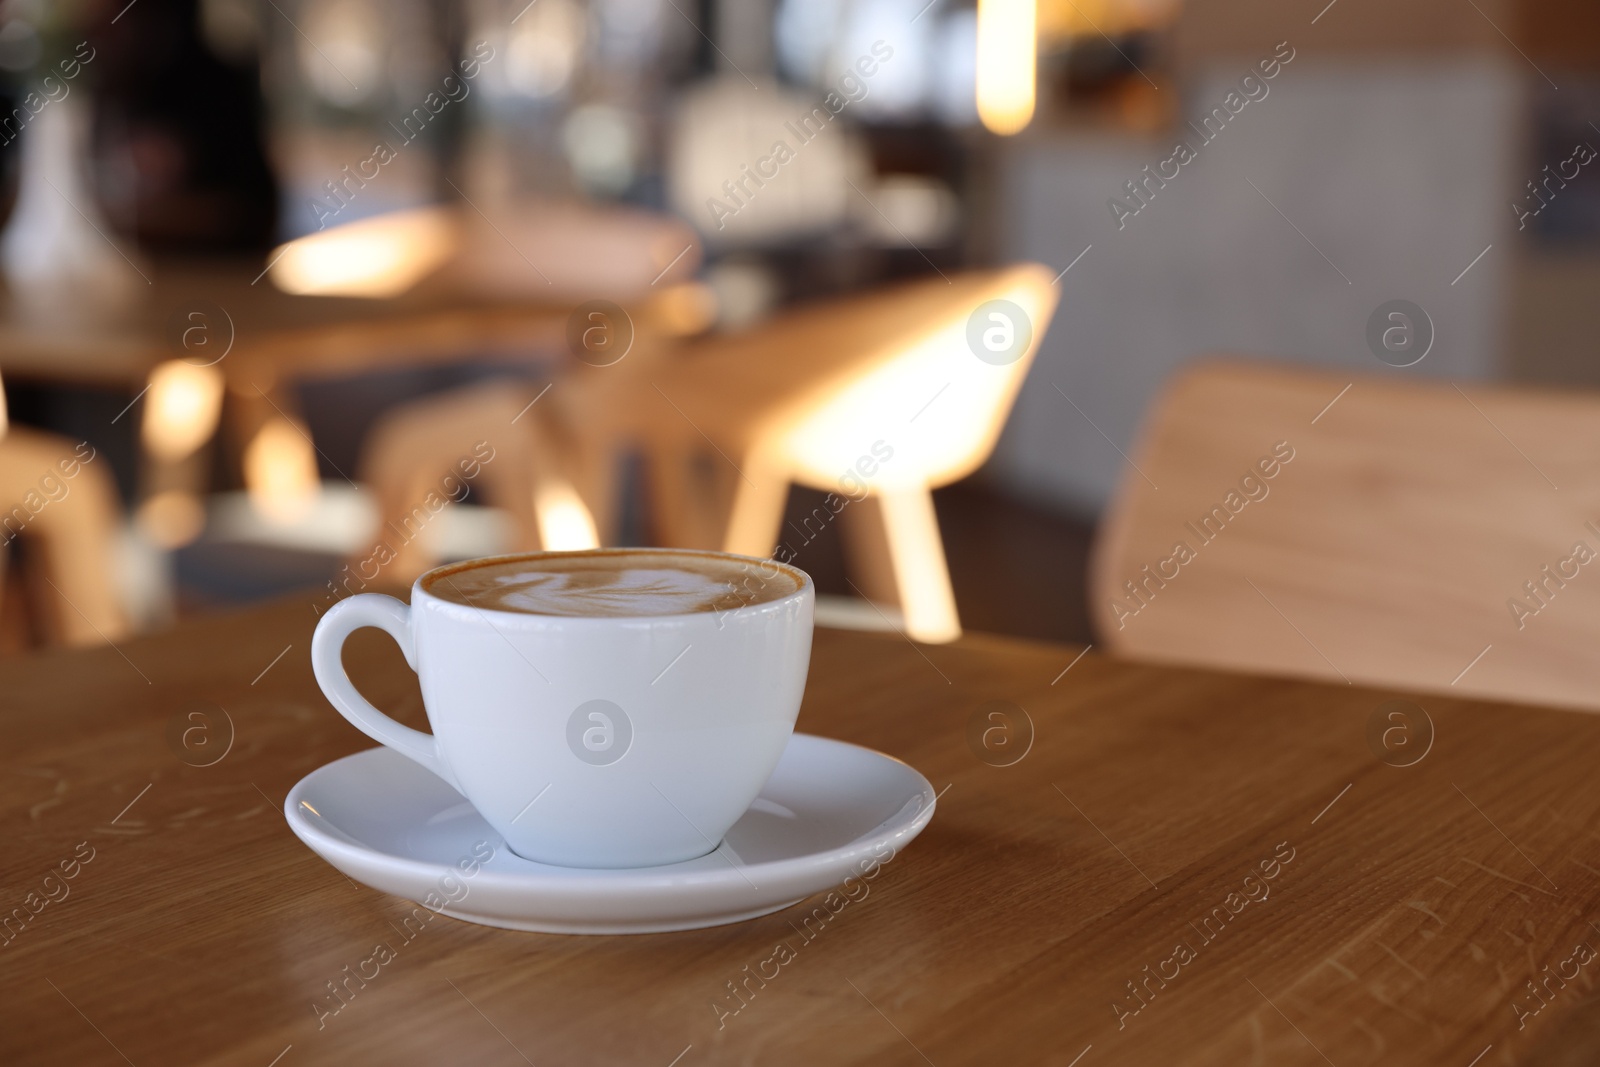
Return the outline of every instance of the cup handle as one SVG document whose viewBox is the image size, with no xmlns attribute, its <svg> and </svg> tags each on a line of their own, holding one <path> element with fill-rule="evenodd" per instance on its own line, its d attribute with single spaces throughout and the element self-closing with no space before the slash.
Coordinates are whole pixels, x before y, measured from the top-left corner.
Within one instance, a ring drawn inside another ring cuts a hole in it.
<svg viewBox="0 0 1600 1067">
<path fill-rule="evenodd" d="M 356 689 L 344 669 L 341 656 L 343 646 L 350 633 L 367 626 L 385 630 L 400 646 L 409 667 L 416 669 L 413 637 L 410 623 L 411 609 L 404 603 L 387 595 L 364 593 L 349 597 L 332 606 L 318 623 L 310 646 L 314 675 L 325 696 L 342 715 L 364 734 L 412 759 L 460 791 L 461 787 L 439 756 L 436 737 L 397 722 L 372 705 Z"/>
</svg>

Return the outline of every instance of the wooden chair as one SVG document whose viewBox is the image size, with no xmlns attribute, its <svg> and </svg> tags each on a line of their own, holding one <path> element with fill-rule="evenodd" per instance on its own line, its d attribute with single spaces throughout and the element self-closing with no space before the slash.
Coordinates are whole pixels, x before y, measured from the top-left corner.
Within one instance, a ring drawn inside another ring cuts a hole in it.
<svg viewBox="0 0 1600 1067">
<path fill-rule="evenodd" d="M 86 646 L 117 640 L 128 632 L 128 622 L 115 587 L 112 570 L 122 512 L 105 458 L 96 459 L 93 448 L 64 438 L 23 427 L 6 426 L 0 410 L 0 531 L 0 586 L 4 579 L 6 549 L 18 538 L 28 543 L 28 600 L 36 612 L 33 628 L 51 645 Z"/>
<path fill-rule="evenodd" d="M 509 548 L 516 552 L 541 548 L 592 547 L 598 540 L 581 507 L 575 520 L 581 525 L 574 536 L 563 523 L 572 523 L 573 516 L 563 513 L 560 489 L 554 485 L 559 473 L 551 469 L 553 446 L 540 439 L 541 425 L 524 415 L 540 397 L 540 386 L 515 382 L 493 381 L 410 402 L 383 414 L 364 443 L 360 478 L 374 493 L 381 520 L 377 541 L 394 553 L 385 570 L 391 580 L 408 582 L 438 563 L 425 530 L 441 498 L 460 499 L 462 486 L 469 486 L 482 499 L 505 512 L 511 523 Z"/>
<path fill-rule="evenodd" d="M 960 629 L 930 490 L 970 474 L 989 456 L 1055 307 L 1056 292 L 1044 266 L 1026 265 L 936 277 L 784 313 L 753 330 L 691 342 L 643 374 L 602 377 L 603 368 L 587 369 L 589 388 L 569 390 L 541 414 L 552 440 L 565 440 L 585 473 L 573 479 L 606 536 L 616 452 L 628 446 L 642 447 L 651 468 L 653 510 L 666 543 L 711 546 L 754 556 L 784 555 L 780 528 L 791 481 L 832 493 L 819 525 L 838 515 L 865 595 L 900 607 L 909 635 L 924 641 L 954 640 Z"/>
<path fill-rule="evenodd" d="M 1527 391 L 1390 374 L 1363 376 L 1303 371 L 1267 363 L 1203 362 L 1179 375 L 1154 407 L 1099 535 L 1091 571 L 1092 612 L 1106 646 L 1122 655 L 1408 689 L 1463 693 L 1600 710 L 1600 395 Z"/>
<path fill-rule="evenodd" d="M 556 525 L 544 502 L 582 500 L 601 542 L 615 543 L 618 491 L 616 473 L 623 454 L 638 449 L 647 460 L 657 539 L 668 545 L 718 548 L 755 556 L 784 555 L 779 539 L 789 484 L 796 482 L 831 492 L 824 510 L 805 521 L 802 539 L 839 517 L 862 593 L 902 609 L 908 635 L 927 641 L 953 640 L 960 629 L 930 490 L 971 473 L 989 456 L 1054 308 L 1055 291 L 1045 267 L 1024 265 L 925 280 L 783 314 L 753 330 L 686 343 L 670 351 L 657 346 L 613 366 L 575 366 L 523 420 L 529 427 L 520 447 L 544 449 L 547 458 L 525 464 L 537 517 L 517 524 L 527 545 L 530 531 Z M 396 437 L 446 432 L 428 426 L 496 424 L 492 409 L 502 402 L 483 397 L 476 415 L 447 397 L 396 415 Z M 406 490 L 379 486 L 379 498 L 403 500 Z M 988 337 L 1000 348 L 978 352 Z"/>
</svg>

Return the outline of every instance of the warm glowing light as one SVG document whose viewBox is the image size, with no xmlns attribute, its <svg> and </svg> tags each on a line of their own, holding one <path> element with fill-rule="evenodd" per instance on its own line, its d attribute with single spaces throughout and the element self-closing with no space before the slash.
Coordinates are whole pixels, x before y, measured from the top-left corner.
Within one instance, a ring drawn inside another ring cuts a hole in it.
<svg viewBox="0 0 1600 1067">
<path fill-rule="evenodd" d="M 291 241 L 274 252 L 270 272 L 274 284 L 286 292 L 301 295 L 333 295 L 386 298 L 401 294 L 439 267 L 457 250 L 458 232 L 453 217 L 441 208 L 424 208 L 388 214 L 335 227 Z"/>
<path fill-rule="evenodd" d="M 369 0 L 324 0 L 305 9 L 305 33 L 300 34 L 299 63 L 301 76 L 325 100 L 343 107 L 352 107 L 371 97 L 382 82 L 387 54 L 386 30 L 392 32 L 394 26 L 380 6 Z M 202 8 L 213 8 L 221 5 L 208 2 Z"/>
<path fill-rule="evenodd" d="M 1046 47 L 1079 39 L 1115 39 L 1164 27 L 1176 18 L 1182 0 L 1038 0 L 1038 35 Z"/>
<path fill-rule="evenodd" d="M 555 95 L 569 86 L 581 57 L 585 37 L 588 12 L 572 0 L 546 0 L 536 6 L 530 4 L 517 19 L 511 29 L 503 73 L 515 89 L 532 97 L 541 98 Z"/>
<path fill-rule="evenodd" d="M 541 543 L 545 550 L 575 550 L 599 547 L 599 536 L 590 512 L 570 484 L 557 481 L 541 483 L 535 490 L 535 499 Z"/>
<path fill-rule="evenodd" d="M 979 117 L 986 128 L 997 134 L 1010 135 L 1022 130 L 1031 119 L 1035 108 L 1036 26 L 1036 0 L 977 0 L 977 58 L 976 91 Z"/>
<path fill-rule="evenodd" d="M 190 454 L 211 438 L 218 424 L 224 384 L 222 372 L 213 366 L 197 366 L 181 360 L 171 360 L 156 367 L 150 375 L 142 431 L 143 444 L 149 453 L 161 460 L 178 460 Z"/>
<path fill-rule="evenodd" d="M 716 294 L 708 285 L 700 282 L 685 282 L 680 284 L 663 287 L 650 303 L 650 310 L 657 328 L 669 336 L 690 336 L 707 330 L 716 321 L 718 310 Z"/>
<path fill-rule="evenodd" d="M 266 423 L 247 447 L 244 456 L 244 474 L 251 502 L 259 513 L 270 522 L 288 524 L 303 516 L 314 503 L 320 486 L 315 453 L 311 442 L 302 429 L 286 419 L 278 418 Z"/>
<path fill-rule="evenodd" d="M 137 525 L 148 540 L 159 548 L 171 550 L 192 542 L 205 526 L 205 511 L 202 503 L 194 494 L 180 490 L 169 490 L 155 494 L 141 504 L 136 514 Z"/>
</svg>

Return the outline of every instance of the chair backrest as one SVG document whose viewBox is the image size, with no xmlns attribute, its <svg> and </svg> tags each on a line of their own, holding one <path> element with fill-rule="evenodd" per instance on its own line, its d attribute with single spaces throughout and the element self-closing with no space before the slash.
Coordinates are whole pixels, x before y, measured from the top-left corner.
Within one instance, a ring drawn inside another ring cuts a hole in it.
<svg viewBox="0 0 1600 1067">
<path fill-rule="evenodd" d="M 695 425 L 722 439 L 760 440 L 798 480 L 829 489 L 880 440 L 895 454 L 874 476 L 875 484 L 941 485 L 973 471 L 991 452 L 1056 305 L 1050 270 L 1034 263 L 998 269 L 953 273 L 793 310 L 752 330 L 697 342 L 662 383 Z"/>
<path fill-rule="evenodd" d="M 834 383 L 830 393 L 813 393 L 794 411 L 795 423 L 786 435 L 799 475 L 828 488 L 878 439 L 895 449 L 894 459 L 883 463 L 876 483 L 939 486 L 974 472 L 991 454 L 1055 309 L 1057 294 L 1048 269 L 1034 263 L 925 281 L 923 295 L 937 304 L 911 329 L 881 347 L 850 376 Z"/>
<path fill-rule="evenodd" d="M 1538 392 L 1384 376 L 1356 377 L 1234 361 L 1207 361 L 1179 374 L 1155 405 L 1099 535 L 1091 576 L 1092 614 L 1108 648 L 1129 656 L 1417 690 L 1437 690 L 1600 710 L 1600 395 Z"/>
</svg>

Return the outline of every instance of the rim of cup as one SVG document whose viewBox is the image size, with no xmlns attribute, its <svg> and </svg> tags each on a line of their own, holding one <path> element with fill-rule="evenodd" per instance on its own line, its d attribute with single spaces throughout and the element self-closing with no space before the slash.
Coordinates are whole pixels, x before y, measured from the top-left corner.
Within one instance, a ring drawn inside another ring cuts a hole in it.
<svg viewBox="0 0 1600 1067">
<path fill-rule="evenodd" d="M 776 560 L 706 549 L 660 548 L 639 546 L 567 550 L 546 550 L 500 554 L 447 564 L 431 569 L 417 578 L 412 587 L 412 607 L 424 601 L 445 611 L 471 617 L 493 615 L 497 621 L 514 620 L 525 625 L 541 626 L 558 625 L 563 627 L 629 624 L 653 624 L 750 614 L 778 613 L 786 609 L 789 604 L 812 593 L 815 586 L 809 574 L 798 568 Z M 555 558 L 626 556 L 630 555 L 675 556 L 730 561 L 766 569 L 770 578 L 773 569 L 790 577 L 796 584 L 795 591 L 770 600 L 722 609 L 664 614 L 616 615 L 550 615 L 475 605 L 445 598 L 431 591 L 427 585 L 450 575 L 494 564 Z"/>
</svg>

